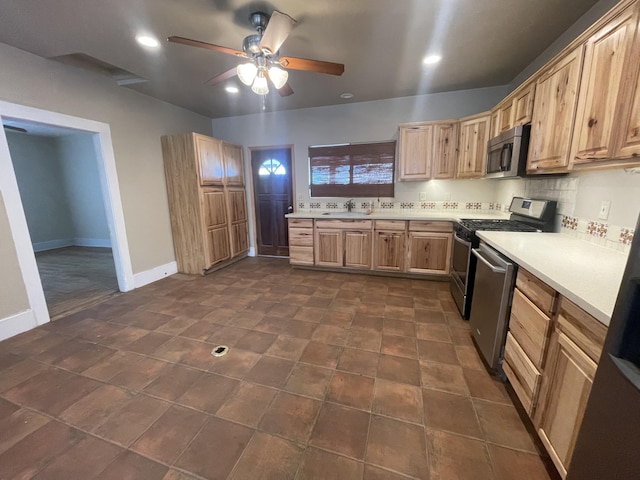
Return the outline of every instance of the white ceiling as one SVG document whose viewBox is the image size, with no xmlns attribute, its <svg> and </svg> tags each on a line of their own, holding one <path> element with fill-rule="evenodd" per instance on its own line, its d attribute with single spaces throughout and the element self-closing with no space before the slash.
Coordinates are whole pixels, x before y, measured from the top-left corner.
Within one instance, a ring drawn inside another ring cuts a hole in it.
<svg viewBox="0 0 640 480">
<path fill-rule="evenodd" d="M 255 33 L 248 21 L 249 13 L 260 10 L 270 13 L 275 9 L 287 13 L 299 22 L 281 49 L 281 55 L 308 58 L 346 64 L 342 77 L 290 70 L 289 83 L 295 94 L 281 99 L 274 90 L 266 98 L 266 110 L 285 110 L 507 84 L 597 1 L 589 0 L 276 0 L 272 3 L 232 0 L 0 0 L 0 42 L 49 58 L 81 53 L 130 73 L 147 81 L 124 86 L 213 118 L 260 112 L 263 101 L 235 78 L 215 86 L 204 86 L 204 82 L 236 65 L 239 61 L 231 55 L 165 42 L 166 37 L 174 34 L 241 50 L 244 36 Z M 162 39 L 161 48 L 154 50 L 140 47 L 134 39 L 141 32 Z M 444 59 L 434 67 L 424 67 L 420 60 L 429 53 L 440 53 Z M 240 88 L 240 94 L 230 95 L 223 88 L 232 83 Z M 338 96 L 344 92 L 354 93 L 353 99 L 343 100 Z"/>
</svg>

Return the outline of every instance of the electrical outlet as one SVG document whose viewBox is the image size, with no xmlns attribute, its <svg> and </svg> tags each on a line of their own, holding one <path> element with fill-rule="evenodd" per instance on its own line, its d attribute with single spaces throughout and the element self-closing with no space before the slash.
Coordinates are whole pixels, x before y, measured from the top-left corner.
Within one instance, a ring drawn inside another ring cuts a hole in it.
<svg viewBox="0 0 640 480">
<path fill-rule="evenodd" d="M 424 192 L 419 192 L 419 200 L 422 201 L 426 201 L 427 199 L 427 192 L 426 192 L 422 191 Z"/>
<path fill-rule="evenodd" d="M 600 219 L 605 220 L 608 218 L 610 207 L 611 202 L 607 200 L 608 201 L 602 201 L 601 204 L 598 217 Z"/>
</svg>

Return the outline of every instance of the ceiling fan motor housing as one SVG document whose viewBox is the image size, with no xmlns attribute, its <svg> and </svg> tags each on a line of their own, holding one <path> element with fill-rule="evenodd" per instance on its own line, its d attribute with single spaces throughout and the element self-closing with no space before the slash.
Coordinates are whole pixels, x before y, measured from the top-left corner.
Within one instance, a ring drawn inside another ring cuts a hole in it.
<svg viewBox="0 0 640 480">
<path fill-rule="evenodd" d="M 261 34 L 265 30 L 270 18 L 268 14 L 258 11 L 259 12 L 254 12 L 250 14 L 249 19 L 250 22 L 257 31 Z"/>
<path fill-rule="evenodd" d="M 257 54 L 261 53 L 260 44 L 262 36 L 261 34 L 253 34 L 244 38 L 243 43 L 243 51 L 248 54 Z"/>
</svg>

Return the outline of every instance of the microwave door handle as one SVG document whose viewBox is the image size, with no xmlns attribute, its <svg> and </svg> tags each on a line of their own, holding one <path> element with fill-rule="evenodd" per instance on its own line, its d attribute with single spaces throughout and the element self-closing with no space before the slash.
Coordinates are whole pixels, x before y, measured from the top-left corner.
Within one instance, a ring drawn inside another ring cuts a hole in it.
<svg viewBox="0 0 640 480">
<path fill-rule="evenodd" d="M 513 145 L 512 143 L 508 143 L 503 145 L 500 157 L 500 167 L 501 171 L 506 171 L 508 168 L 510 159 L 512 158 Z"/>
</svg>

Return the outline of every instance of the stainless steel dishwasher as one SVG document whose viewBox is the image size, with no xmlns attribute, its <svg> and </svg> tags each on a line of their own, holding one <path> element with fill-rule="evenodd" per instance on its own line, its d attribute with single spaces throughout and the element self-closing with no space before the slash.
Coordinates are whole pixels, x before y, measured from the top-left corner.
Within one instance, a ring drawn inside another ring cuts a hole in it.
<svg viewBox="0 0 640 480">
<path fill-rule="evenodd" d="M 501 365 L 515 278 L 516 265 L 510 260 L 489 246 L 481 242 L 478 248 L 472 250 L 473 255 L 477 257 L 474 292 L 471 306 L 469 322 L 474 341 L 489 368 L 502 375 Z"/>
</svg>

